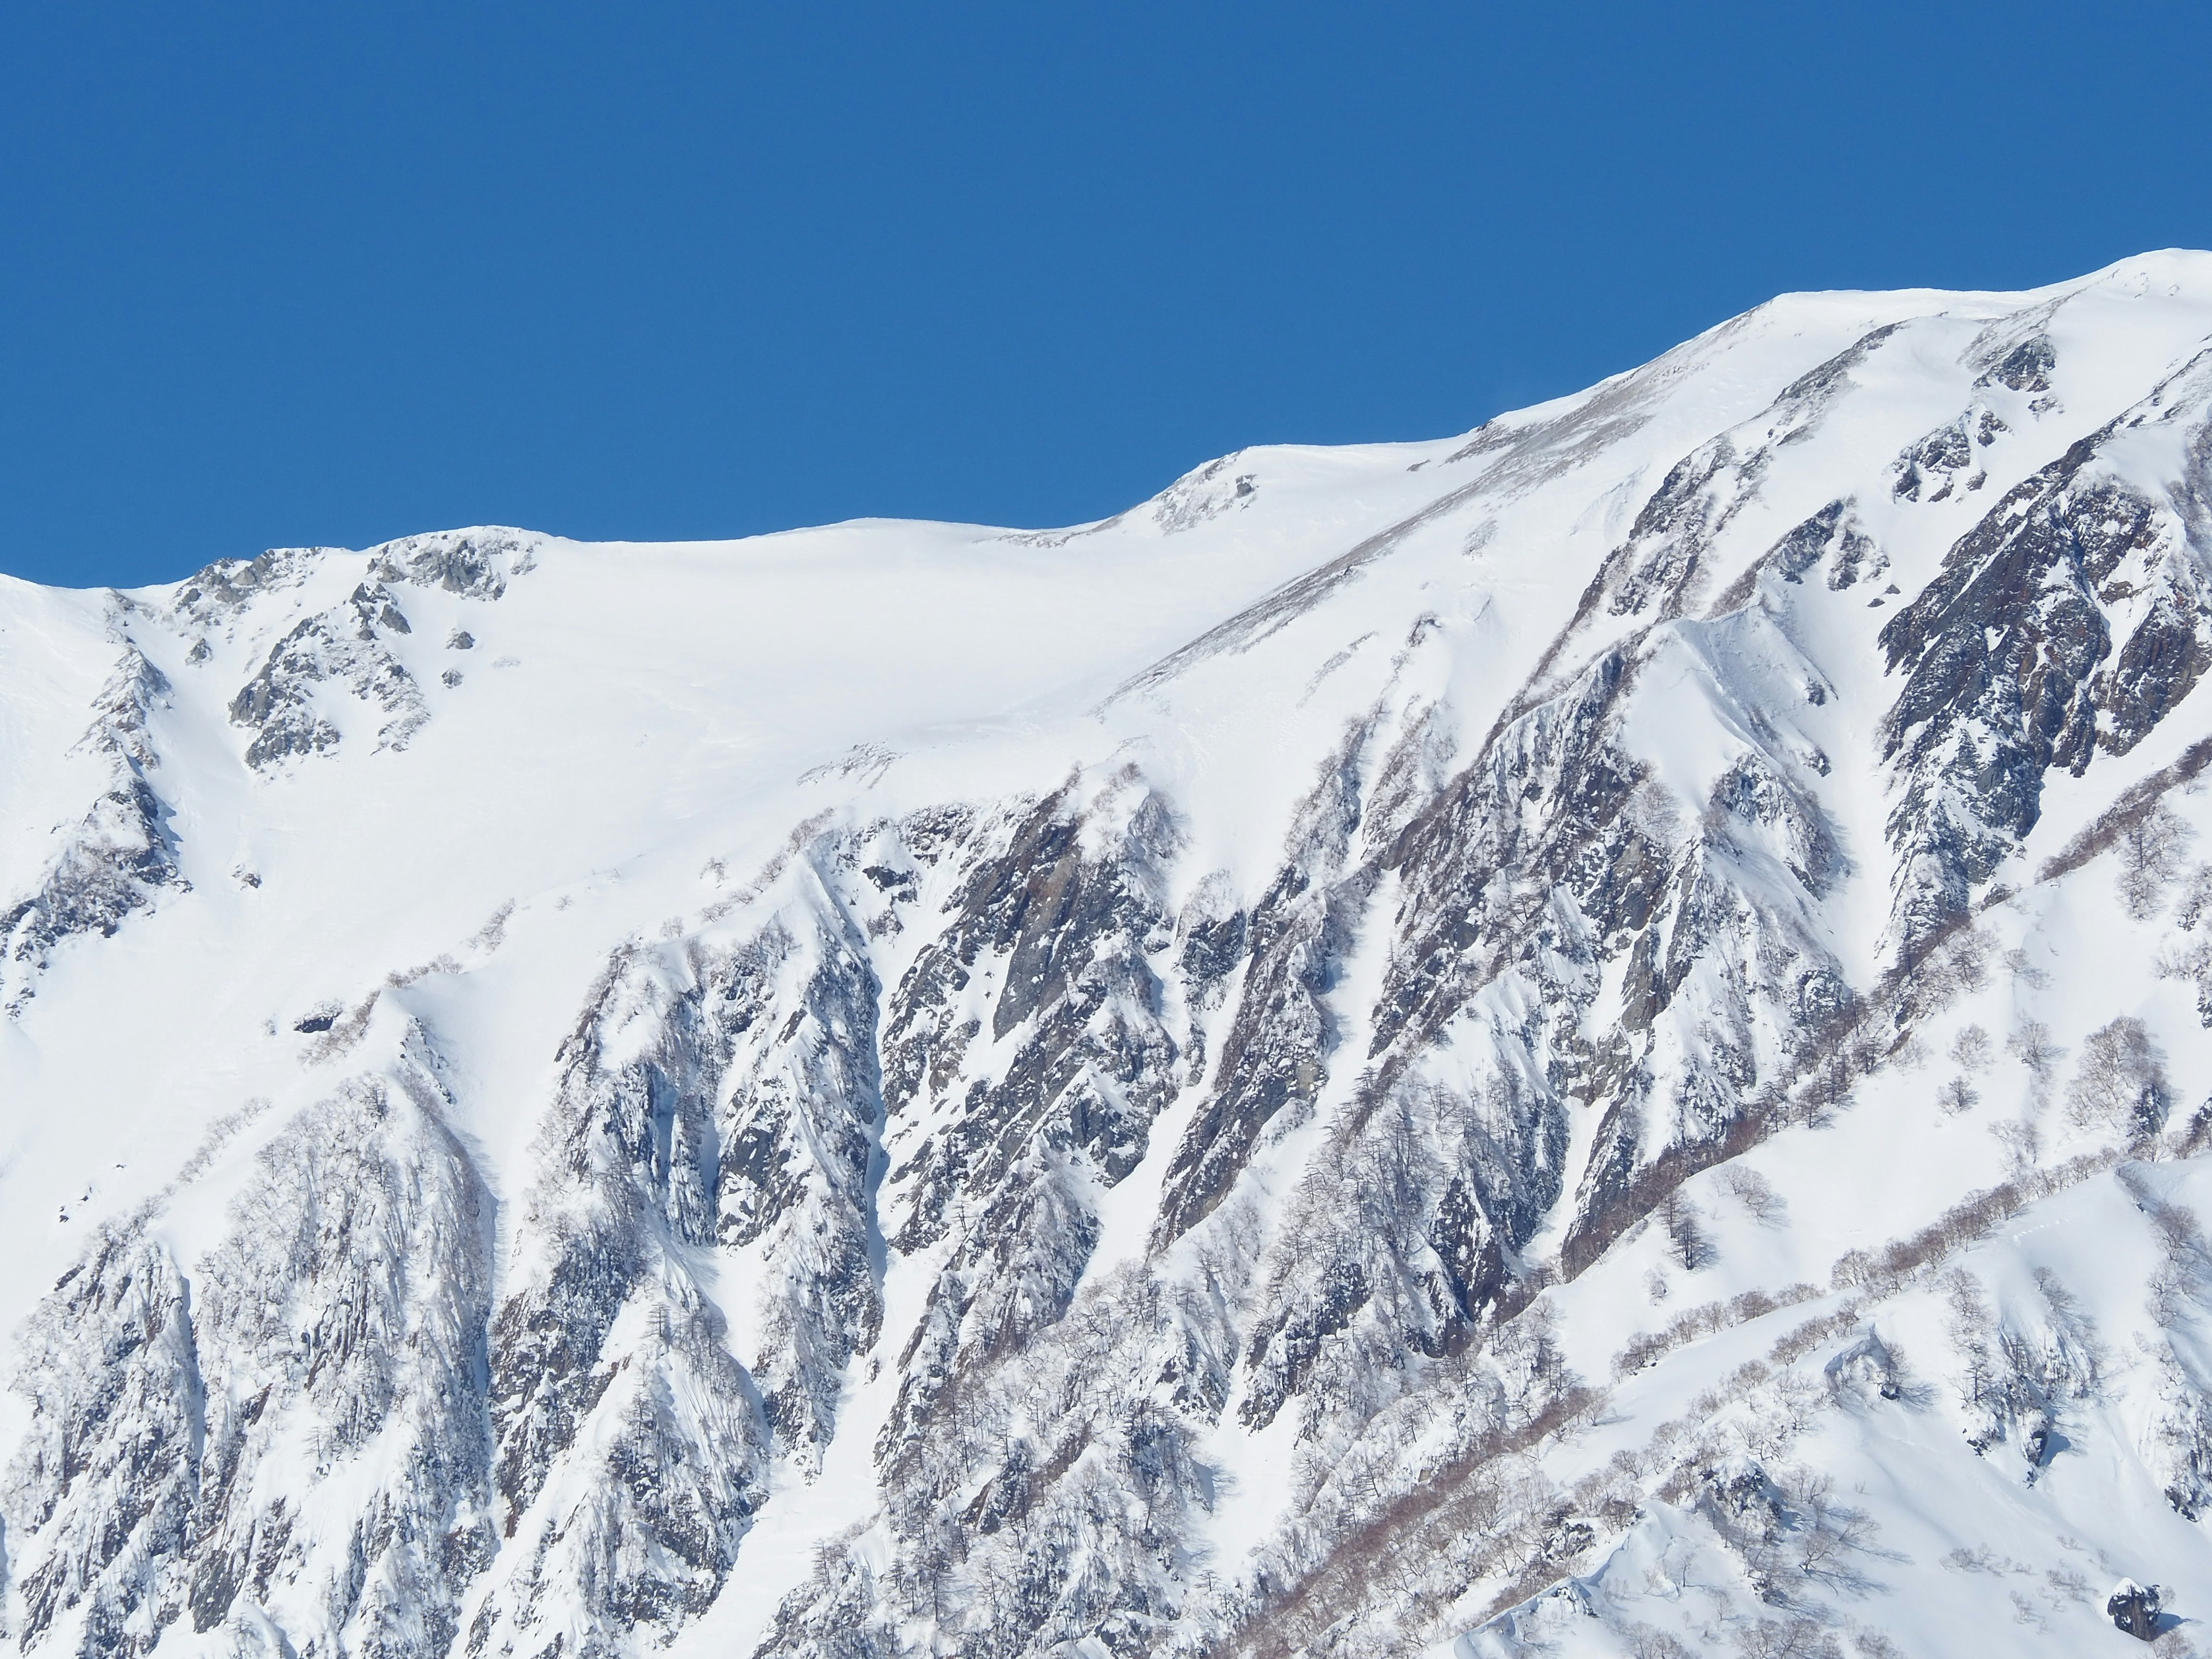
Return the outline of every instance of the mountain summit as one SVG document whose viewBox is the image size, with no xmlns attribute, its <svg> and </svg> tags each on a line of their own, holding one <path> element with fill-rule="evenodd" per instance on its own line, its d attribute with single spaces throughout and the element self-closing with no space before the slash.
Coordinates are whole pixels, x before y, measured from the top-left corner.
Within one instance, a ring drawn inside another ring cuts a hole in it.
<svg viewBox="0 0 2212 1659">
<path fill-rule="evenodd" d="M 0 1636 L 21 1655 L 229 1659 L 973 1656 L 1901 1655 L 2086 1650 L 2131 1632 L 2188 1647 L 2212 1601 L 2212 254 L 2160 252 L 2039 292 L 1788 295 L 1592 389 L 1437 443 L 1240 451 L 1108 521 L 1046 532 L 871 520 L 723 544 L 588 545 L 501 528 L 264 555 L 130 593 L 0 586 Z"/>
</svg>

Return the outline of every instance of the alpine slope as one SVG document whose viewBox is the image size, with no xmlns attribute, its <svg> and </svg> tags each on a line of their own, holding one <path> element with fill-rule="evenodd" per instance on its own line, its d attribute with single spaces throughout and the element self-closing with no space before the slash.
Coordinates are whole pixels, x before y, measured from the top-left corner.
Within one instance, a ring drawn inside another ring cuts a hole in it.
<svg viewBox="0 0 2212 1659">
<path fill-rule="evenodd" d="M 0 1645 L 52 1659 L 791 1659 L 1956 1655 L 2212 1648 L 2212 254 L 2165 252 L 2038 292 L 1786 295 L 1588 391 L 1433 443 L 1240 451 L 1108 521 L 1044 532 L 873 520 L 712 545 L 584 544 L 507 528 L 264 554 L 132 592 L 0 585 Z"/>
</svg>

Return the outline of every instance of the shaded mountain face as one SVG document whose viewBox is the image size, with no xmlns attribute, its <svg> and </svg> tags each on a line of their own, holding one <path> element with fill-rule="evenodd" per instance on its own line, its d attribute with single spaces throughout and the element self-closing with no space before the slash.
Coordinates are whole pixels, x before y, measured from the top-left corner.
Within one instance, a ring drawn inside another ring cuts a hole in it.
<svg viewBox="0 0 2212 1659">
<path fill-rule="evenodd" d="M 2036 294 L 1817 295 L 1780 299 L 1596 388 L 1436 444 L 1240 453 L 1108 522 L 1044 533 L 871 521 L 726 545 L 587 546 L 504 529 L 269 554 L 135 593 L 0 589 L 0 1638 L 21 1655 L 547 1659 L 669 1652 L 804 1659 L 918 1656 L 1927 1654 L 2117 1641 L 2106 1601 L 2150 1620 L 2212 1618 L 2212 255 L 2156 254 Z"/>
</svg>

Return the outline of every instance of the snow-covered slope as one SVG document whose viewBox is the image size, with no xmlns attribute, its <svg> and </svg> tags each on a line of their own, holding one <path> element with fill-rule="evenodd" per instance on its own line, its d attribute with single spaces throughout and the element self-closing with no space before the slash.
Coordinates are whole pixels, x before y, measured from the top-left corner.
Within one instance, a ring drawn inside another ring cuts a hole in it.
<svg viewBox="0 0 2212 1659">
<path fill-rule="evenodd" d="M 2163 1586 L 2169 1647 L 2212 1620 L 2212 255 L 2159 253 L 2039 293 L 1790 295 L 1591 390 L 1437 444 L 1241 452 L 1105 523 L 1044 533 L 872 521 L 720 545 L 582 545 L 505 529 L 269 554 L 137 593 L 0 588 L 0 1311 L 10 1389 L 0 1407 L 0 1632 L 23 1654 L 1003 1656 L 2070 1652 L 2127 1642 L 2106 1610 L 2117 1580 Z"/>
</svg>

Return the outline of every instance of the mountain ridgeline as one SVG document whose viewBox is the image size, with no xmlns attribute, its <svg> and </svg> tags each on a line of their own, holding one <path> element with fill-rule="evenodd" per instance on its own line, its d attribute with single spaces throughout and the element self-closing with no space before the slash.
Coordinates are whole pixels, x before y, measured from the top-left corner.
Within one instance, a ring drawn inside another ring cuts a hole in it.
<svg viewBox="0 0 2212 1659">
<path fill-rule="evenodd" d="M 2212 255 L 2165 253 L 2036 293 L 1790 295 L 1595 388 L 1437 443 L 1241 452 L 1112 520 L 1046 533 L 872 521 L 720 546 L 587 546 L 506 529 L 266 554 L 137 592 L 0 590 L 9 810 L 0 829 L 1 1640 L 53 1659 L 605 1659 L 665 1651 L 790 1659 L 1939 1653 L 2087 1650 L 2143 1633 L 2186 1652 L 2212 1609 Z"/>
</svg>

